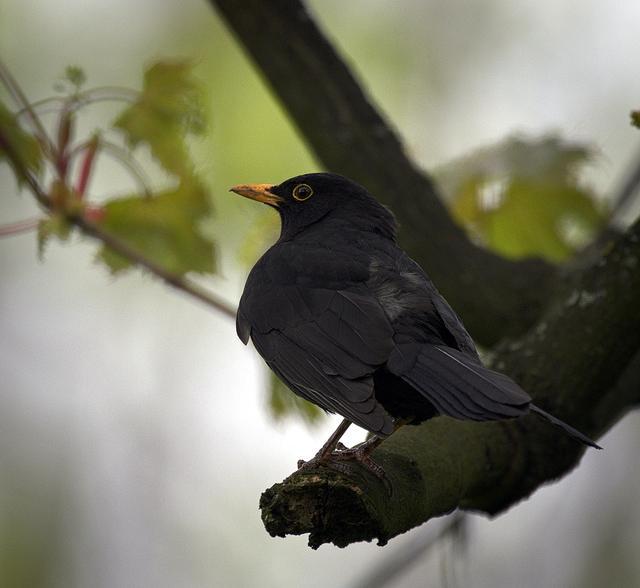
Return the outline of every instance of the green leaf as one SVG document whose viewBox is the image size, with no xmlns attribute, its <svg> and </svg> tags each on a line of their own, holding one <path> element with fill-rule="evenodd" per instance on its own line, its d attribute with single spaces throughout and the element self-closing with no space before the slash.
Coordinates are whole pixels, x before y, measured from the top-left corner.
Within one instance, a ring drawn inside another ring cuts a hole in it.
<svg viewBox="0 0 640 588">
<path fill-rule="evenodd" d="M 551 261 L 560 261 L 569 257 L 602 227 L 606 217 L 596 205 L 593 193 L 578 182 L 579 169 L 592 159 L 591 151 L 584 146 L 564 142 L 556 137 L 545 137 L 539 140 L 509 139 L 497 145 L 485 148 L 440 170 L 436 175 L 450 202 L 452 213 L 478 239 L 505 256 L 516 258 L 531 256 L 541 256 Z"/>
<path fill-rule="evenodd" d="M 8 163 L 13 169 L 19 185 L 24 182 L 23 172 L 20 166 L 16 164 L 8 154 L 9 150 L 18 158 L 22 166 L 36 175 L 40 175 L 43 165 L 43 155 L 39 144 L 35 137 L 23 130 L 14 114 L 0 101 L 0 161 L 6 159 Z"/>
<path fill-rule="evenodd" d="M 123 132 L 129 145 L 133 148 L 144 142 L 149 146 L 153 155 L 165 169 L 181 177 L 189 175 L 193 167 L 185 141 L 186 133 L 201 134 L 206 128 L 205 119 L 201 105 L 201 88 L 191 74 L 192 65 L 186 62 L 158 62 L 145 71 L 143 89 L 137 101 L 121 113 L 114 122 L 114 126 Z"/>
<path fill-rule="evenodd" d="M 636 127 L 640 129 L 640 110 L 636 110 L 631 112 L 630 117 L 631 115 L 631 124 Z"/>
<path fill-rule="evenodd" d="M 269 409 L 271 414 L 276 421 L 280 421 L 289 416 L 297 415 L 302 417 L 308 424 L 314 424 L 320 421 L 325 414 L 323 410 L 315 405 L 294 394 L 273 372 L 270 372 L 270 385 L 268 403 Z"/>
<path fill-rule="evenodd" d="M 41 261 L 45 252 L 46 246 L 52 237 L 56 237 L 62 242 L 68 241 L 72 227 L 63 215 L 55 213 L 49 217 L 40 221 L 38 225 L 37 235 L 38 251 L 38 256 Z"/>
<path fill-rule="evenodd" d="M 68 65 L 65 69 L 64 79 L 67 81 L 78 90 L 85 84 L 87 78 L 85 73 L 83 69 L 78 66 L 72 65 Z"/>
<path fill-rule="evenodd" d="M 188 272 L 210 274 L 215 271 L 215 255 L 213 242 L 202 234 L 199 225 L 211 212 L 210 198 L 206 189 L 193 178 L 182 182 L 177 188 L 168 190 L 151 197 L 138 195 L 110 201 L 104 207 L 104 217 L 99 223 L 108 231 L 132 247 L 141 255 L 159 264 L 166 270 L 177 275 L 183 275 Z M 98 259 L 107 264 L 111 271 L 116 273 L 131 267 L 133 263 L 103 246 L 99 252 Z"/>
</svg>

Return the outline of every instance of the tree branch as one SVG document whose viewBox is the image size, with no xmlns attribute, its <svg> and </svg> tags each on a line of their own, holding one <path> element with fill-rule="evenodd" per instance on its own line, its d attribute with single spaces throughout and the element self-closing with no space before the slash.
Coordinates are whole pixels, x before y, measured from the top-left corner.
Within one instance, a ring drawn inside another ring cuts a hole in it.
<svg viewBox="0 0 640 588">
<path fill-rule="evenodd" d="M 462 229 L 456 225 L 439 198 L 432 180 L 408 158 L 399 138 L 375 108 L 350 71 L 299 0 L 250 0 L 240 3 L 230 0 L 211 0 L 256 64 L 325 168 L 353 178 L 368 187 L 375 195 L 392 208 L 402 226 L 401 237 L 403 246 L 428 272 L 450 303 L 461 315 L 474 338 L 484 345 L 491 345 L 504 336 L 522 333 L 536 321 L 550 296 L 556 276 L 555 268 L 540 260 L 509 261 L 473 244 Z"/>
<path fill-rule="evenodd" d="M 24 180 L 39 204 L 48 212 L 57 212 L 62 214 L 69 223 L 76 227 L 84 234 L 100 241 L 117 253 L 142 268 L 146 269 L 172 287 L 184 292 L 229 317 L 235 319 L 236 309 L 210 292 L 202 288 L 193 281 L 170 272 L 152 260 L 147 258 L 129 245 L 103 229 L 98 225 L 89 221 L 80 213 L 55 209 L 50 197 L 40 185 L 37 179 L 26 168 L 20 158 L 15 152 L 6 137 L 0 132 L 0 145 L 18 172 L 19 176 Z"/>
<path fill-rule="evenodd" d="M 396 551 L 386 555 L 387 557 L 375 562 L 361 579 L 357 581 L 353 588 L 382 588 L 389 586 L 412 567 L 424 560 L 429 551 L 436 545 L 440 545 L 443 539 L 450 536 L 459 545 L 465 542 L 467 532 L 468 516 L 458 512 L 449 517 L 439 529 L 432 527 L 426 532 L 415 537 L 413 542 Z"/>
<path fill-rule="evenodd" d="M 266 491 L 261 498 L 262 518 L 271 535 L 310 533 L 309 543 L 313 548 L 329 541 L 341 547 L 355 541 L 377 539 L 382 545 L 392 537 L 437 516 L 459 508 L 497 514 L 532 493 L 538 487 L 567 473 L 578 464 L 584 448 L 542 419 L 532 415 L 512 422 L 474 423 L 439 417 L 419 427 L 405 427 L 386 440 L 373 456 L 384 467 L 394 491 L 390 498 L 383 483 L 355 465 L 350 475 L 323 468 L 290 477 Z M 536 404 L 592 436 L 599 436 L 640 401 L 640 387 L 637 376 L 640 371 L 640 219 L 626 234 L 610 245 L 608 252 L 579 275 L 574 276 L 571 289 L 550 308 L 536 328 L 517 341 L 505 342 L 496 352 L 491 364 L 515 378 L 534 397 Z"/>
<path fill-rule="evenodd" d="M 98 225 L 88 221 L 80 216 L 67 216 L 67 220 L 82 231 L 86 235 L 98 240 L 118 254 L 163 280 L 168 285 L 185 293 L 234 320 L 236 316 L 236 308 L 191 280 L 187 278 L 171 273 L 124 242 L 105 231 Z"/>
</svg>

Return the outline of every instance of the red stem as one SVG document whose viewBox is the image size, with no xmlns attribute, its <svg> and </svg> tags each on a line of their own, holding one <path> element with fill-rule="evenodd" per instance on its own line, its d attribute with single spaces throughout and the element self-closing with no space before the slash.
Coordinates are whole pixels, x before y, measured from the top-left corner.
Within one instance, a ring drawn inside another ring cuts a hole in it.
<svg viewBox="0 0 640 588">
<path fill-rule="evenodd" d="M 99 143 L 98 137 L 93 137 L 89 142 L 84 152 L 77 183 L 76 191 L 81 200 L 84 197 L 90 176 L 93 168 L 93 164 Z"/>
<path fill-rule="evenodd" d="M 60 115 L 57 140 L 56 166 L 60 180 L 65 182 L 69 164 L 68 146 L 72 136 L 73 128 L 73 113 L 70 111 L 71 105 L 67 102 Z"/>
<path fill-rule="evenodd" d="M 0 237 L 5 237 L 23 233 L 33 230 L 37 227 L 41 219 L 37 218 L 33 218 L 31 219 L 27 219 L 13 223 L 4 225 L 0 225 Z"/>
</svg>

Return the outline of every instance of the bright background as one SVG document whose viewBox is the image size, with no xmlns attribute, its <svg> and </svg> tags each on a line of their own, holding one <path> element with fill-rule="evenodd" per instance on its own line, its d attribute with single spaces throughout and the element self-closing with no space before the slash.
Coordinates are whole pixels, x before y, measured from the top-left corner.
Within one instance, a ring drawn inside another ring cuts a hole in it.
<svg viewBox="0 0 640 588">
<path fill-rule="evenodd" d="M 67 247 L 53 243 L 39 263 L 33 234 L 0 240 L 0 585 L 73 587 L 354 586 L 373 567 L 394 556 L 438 521 L 393 540 L 386 548 L 361 543 L 342 550 L 329 546 L 311 552 L 304 538 L 272 539 L 264 532 L 256 505 L 261 491 L 291 472 L 298 458 L 311 456 L 336 424 L 335 417 L 312 429 L 298 422 L 273 423 L 265 407 L 265 369 L 253 350 L 240 345 L 232 321 L 136 272 L 115 280 L 92 262 L 96 245 L 76 238 Z M 638 149 L 638 134 L 629 126 L 628 111 L 640 107 L 639 3 L 633 0 L 604 3 L 598 0 L 519 2 L 335 0 L 315 0 L 311 8 L 402 135 L 410 152 L 426 169 L 515 132 L 560 131 L 567 139 L 590 142 L 600 154 L 587 179 L 604 195 L 614 192 Z M 33 100 L 49 95 L 54 80 L 68 64 L 82 65 L 94 85 L 138 85 L 144 64 L 161 57 L 189 56 L 198 61 L 198 74 L 208 84 L 212 121 L 211 136 L 195 145 L 196 156 L 215 198 L 216 216 L 208 229 L 218 236 L 221 272 L 205 284 L 235 303 L 247 272 L 244 236 L 259 227 L 270 237 L 275 225 L 256 204 L 231 198 L 226 189 L 233 183 L 275 181 L 318 168 L 302 141 L 207 2 L 3 0 L 0 6 L 0 54 Z M 449 542 L 439 545 L 392 585 L 405 587 L 445 585 L 445 580 L 472 587 L 633 586 L 640 585 L 640 546 L 639 414 L 630 415 L 602 440 L 605 452 L 587 452 L 578 470 L 493 521 L 473 516 L 465 555 L 456 557 Z M 28 192 L 18 196 L 9 171 L 0 168 L 0 225 L 38 212 Z M 115 167 L 105 163 L 96 176 L 91 193 L 97 197 L 131 187 Z M 106 107 L 94 107 L 86 120 L 86 130 L 113 114 Z M 441 571 L 454 563 L 456 580 Z"/>
</svg>

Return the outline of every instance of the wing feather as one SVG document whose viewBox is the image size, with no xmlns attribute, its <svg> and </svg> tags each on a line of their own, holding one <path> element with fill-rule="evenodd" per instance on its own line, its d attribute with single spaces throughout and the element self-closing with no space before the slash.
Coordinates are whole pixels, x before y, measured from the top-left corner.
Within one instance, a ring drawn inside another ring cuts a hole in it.
<svg viewBox="0 0 640 588">
<path fill-rule="evenodd" d="M 329 411 L 338 413 L 366 429 L 384 436 L 390 434 L 393 429 L 393 421 L 373 396 L 373 379 L 370 375 L 351 379 L 338 375 L 327 374 L 320 360 L 281 333 L 273 331 L 268 334 L 254 333 L 252 337 L 257 349 L 263 351 L 265 339 L 271 356 L 266 362 L 273 370 L 295 393 Z"/>
<path fill-rule="evenodd" d="M 388 365 L 389 370 L 409 383 L 429 400 L 443 414 L 462 419 L 483 420 L 492 420 L 517 417 L 529 411 L 530 397 L 514 382 L 506 376 L 493 371 L 479 364 L 475 358 L 449 347 L 420 344 L 402 344 L 392 353 Z"/>
<path fill-rule="evenodd" d="M 377 300 L 373 297 L 364 284 L 348 284 L 344 289 L 336 290 L 299 282 L 285 285 L 279 285 L 264 279 L 261 288 L 253 286 L 243 297 L 238 314 L 237 329 L 242 339 L 251 337 L 256 348 L 276 374 L 297 394 L 329 411 L 338 413 L 364 428 L 381 435 L 389 435 L 393 429 L 393 420 L 377 401 L 374 394 L 373 373 L 386 362 L 393 347 L 393 329 Z"/>
</svg>

